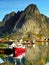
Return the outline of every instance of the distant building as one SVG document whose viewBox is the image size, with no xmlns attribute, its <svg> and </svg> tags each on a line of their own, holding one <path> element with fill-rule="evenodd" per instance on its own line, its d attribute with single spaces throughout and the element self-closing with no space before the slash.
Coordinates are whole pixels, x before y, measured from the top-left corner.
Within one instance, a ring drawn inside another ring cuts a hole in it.
<svg viewBox="0 0 49 65">
<path fill-rule="evenodd" d="M 49 41 L 49 38 L 45 38 L 44 40 Z"/>
<path fill-rule="evenodd" d="M 4 42 L 2 41 L 4 40 L 0 39 L 0 43 Z"/>
</svg>

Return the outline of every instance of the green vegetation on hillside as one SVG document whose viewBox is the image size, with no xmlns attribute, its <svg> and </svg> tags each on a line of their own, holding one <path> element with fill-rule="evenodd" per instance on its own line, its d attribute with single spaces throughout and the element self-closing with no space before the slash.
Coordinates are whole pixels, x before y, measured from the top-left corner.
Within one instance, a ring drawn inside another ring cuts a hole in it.
<svg viewBox="0 0 49 65">
<path fill-rule="evenodd" d="M 0 22 L 0 26 L 2 26 L 2 22 Z"/>
</svg>

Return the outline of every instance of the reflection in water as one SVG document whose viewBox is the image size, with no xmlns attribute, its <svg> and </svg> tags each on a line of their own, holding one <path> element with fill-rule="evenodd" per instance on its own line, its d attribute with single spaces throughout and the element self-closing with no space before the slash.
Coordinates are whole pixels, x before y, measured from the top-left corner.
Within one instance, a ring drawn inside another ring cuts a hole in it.
<svg viewBox="0 0 49 65">
<path fill-rule="evenodd" d="M 21 60 L 21 61 L 20 63 L 20 59 L 18 59 L 11 57 L 8 57 L 4 58 L 4 61 L 7 62 L 8 65 L 8 61 L 9 62 L 16 65 L 22 65 L 20 64 L 26 65 L 26 58 L 24 56 Z"/>
<path fill-rule="evenodd" d="M 49 65 L 49 63 L 44 64 L 47 65 Z"/>
<path fill-rule="evenodd" d="M 17 65 L 27 65 L 28 64 L 28 65 L 30 65 L 30 63 L 33 63 L 33 65 L 42 65 L 43 64 L 44 65 L 45 63 L 49 62 L 49 42 L 42 42 L 41 43 L 39 42 L 39 43 L 36 43 L 36 45 L 35 48 L 32 46 L 32 47 L 27 47 L 27 49 L 26 49 L 26 58 L 24 57 L 21 59 L 21 63 L 19 59 L 16 59 L 16 63 Z M 9 62 L 15 64 L 15 58 L 12 57 L 7 57 L 4 59 L 7 63 Z M 28 62 L 27 64 L 25 63 Z M 48 65 L 48 64 L 45 64 Z M 26 61 L 26 60 L 28 60 Z M 31 62 L 31 61 L 33 61 Z M 28 61 L 29 61 L 29 62 Z M 7 64 L 8 65 L 8 64 Z M 11 65 L 12 65 L 12 64 Z"/>
<path fill-rule="evenodd" d="M 27 53 L 26 51 L 27 54 L 26 55 L 27 59 L 32 61 L 33 65 L 45 65 L 46 62 L 49 62 L 49 42 L 37 42 L 35 47 L 29 48 L 27 48 Z"/>
</svg>

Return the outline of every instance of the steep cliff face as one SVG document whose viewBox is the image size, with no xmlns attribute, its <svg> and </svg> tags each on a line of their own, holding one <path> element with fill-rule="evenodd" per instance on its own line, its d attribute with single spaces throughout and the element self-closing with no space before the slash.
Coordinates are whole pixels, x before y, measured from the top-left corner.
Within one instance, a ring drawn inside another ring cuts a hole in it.
<svg viewBox="0 0 49 65">
<path fill-rule="evenodd" d="M 49 18 L 42 14 L 40 14 L 39 10 L 35 4 L 31 4 L 25 8 L 25 10 L 20 12 L 20 11 L 16 13 L 14 12 L 11 13 L 6 15 L 3 20 L 3 26 L 2 33 L 8 33 L 17 32 L 18 31 L 23 33 L 26 34 L 29 32 L 30 33 L 33 35 L 38 36 L 43 36 L 41 35 L 46 36 L 48 37 L 49 35 Z"/>
<path fill-rule="evenodd" d="M 21 12 L 18 11 L 17 13 L 13 12 L 12 12 L 9 14 L 5 15 L 4 19 L 3 20 L 3 28 L 2 33 L 11 33 L 15 25 L 16 22 L 17 24 L 17 21 L 20 16 Z"/>
<path fill-rule="evenodd" d="M 47 36 L 49 36 L 49 21 L 48 17 L 44 16 L 46 15 L 40 14 L 40 13 L 36 5 L 31 4 L 31 5 L 28 6 L 25 10 L 25 22 L 22 27 L 20 31 L 22 31 L 24 33 L 28 33 L 29 32 L 35 35 L 39 35 L 40 36 L 41 35 L 42 37 L 42 35 L 46 37 Z"/>
</svg>

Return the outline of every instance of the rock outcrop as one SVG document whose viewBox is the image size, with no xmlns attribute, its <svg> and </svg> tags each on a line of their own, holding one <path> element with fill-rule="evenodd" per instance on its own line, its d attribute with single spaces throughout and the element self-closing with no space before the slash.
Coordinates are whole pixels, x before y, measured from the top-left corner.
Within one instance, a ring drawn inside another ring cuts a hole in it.
<svg viewBox="0 0 49 65">
<path fill-rule="evenodd" d="M 49 35 L 49 18 L 46 16 L 40 13 L 39 9 L 38 8 L 35 4 L 30 4 L 30 5 L 26 7 L 24 11 L 18 11 L 17 13 L 13 12 L 9 14 L 5 15 L 5 17 L 3 19 L 3 23 L 2 27 L 3 25 L 2 32 L 3 33 L 10 33 L 14 32 L 14 33 L 18 31 L 23 33 L 24 34 L 30 33 L 32 35 L 39 36 L 37 37 L 42 36 L 48 37 Z"/>
</svg>

